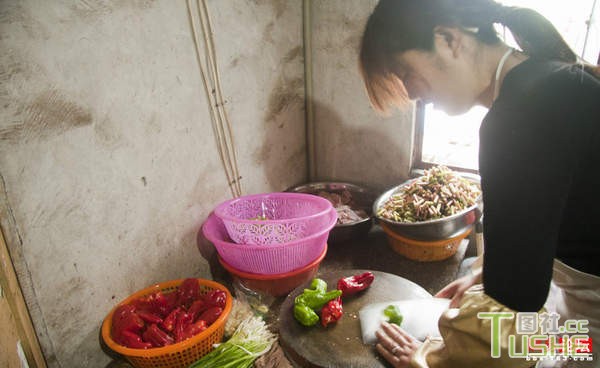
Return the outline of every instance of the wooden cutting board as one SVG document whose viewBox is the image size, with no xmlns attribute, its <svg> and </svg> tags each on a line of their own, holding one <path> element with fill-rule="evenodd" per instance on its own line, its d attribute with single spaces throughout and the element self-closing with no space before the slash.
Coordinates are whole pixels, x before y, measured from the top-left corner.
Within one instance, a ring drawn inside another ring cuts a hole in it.
<svg viewBox="0 0 600 368">
<path fill-rule="evenodd" d="M 344 315 L 338 322 L 325 328 L 319 324 L 311 327 L 306 327 L 297 322 L 293 316 L 294 298 L 310 286 L 310 282 L 300 286 L 290 293 L 281 306 L 279 321 L 280 343 L 286 354 L 294 364 L 302 367 L 353 368 L 363 367 L 367 368 L 386 367 L 385 361 L 376 351 L 373 345 L 363 345 L 358 311 L 364 306 L 374 303 L 407 299 L 430 298 L 430 294 L 420 286 L 404 278 L 391 274 L 372 270 L 375 276 L 374 282 L 367 290 L 343 300 Z M 327 282 L 329 290 L 334 289 L 339 278 L 362 273 L 369 270 L 348 269 L 317 276 Z"/>
</svg>

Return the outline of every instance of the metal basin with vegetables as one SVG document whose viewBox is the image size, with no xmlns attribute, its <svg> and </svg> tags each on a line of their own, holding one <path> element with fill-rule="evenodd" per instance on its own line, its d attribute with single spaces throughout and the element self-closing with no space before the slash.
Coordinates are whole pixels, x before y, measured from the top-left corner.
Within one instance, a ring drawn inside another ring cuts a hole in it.
<svg viewBox="0 0 600 368">
<path fill-rule="evenodd" d="M 385 192 L 376 199 L 373 205 L 373 211 L 375 218 L 389 230 L 400 236 L 420 241 L 438 241 L 456 237 L 467 232 L 472 225 L 480 218 L 482 210 L 482 199 L 478 188 L 480 184 L 473 179 L 464 177 L 453 173 L 453 180 L 460 176 L 461 187 L 457 188 L 458 182 L 444 182 L 439 177 L 447 177 L 446 168 L 433 168 L 423 176 L 415 179 L 411 179 Z M 465 190 L 465 185 L 475 186 L 469 194 L 472 198 L 472 204 L 466 201 L 460 205 L 452 207 L 452 200 L 462 199 Z M 440 192 L 433 194 L 433 198 L 424 198 L 428 195 L 425 190 L 430 181 L 437 184 L 436 180 L 440 182 Z M 437 193 L 439 198 L 434 198 Z M 463 180 L 469 183 L 464 184 Z M 408 187 L 412 191 L 407 191 Z"/>
<path fill-rule="evenodd" d="M 328 243 L 339 243 L 364 236 L 369 232 L 372 226 L 372 205 L 376 195 L 373 191 L 367 188 L 356 184 L 341 182 L 314 182 L 286 189 L 287 192 L 307 193 L 321 196 L 328 199 L 336 209 L 338 214 L 338 221 L 330 233 Z"/>
</svg>

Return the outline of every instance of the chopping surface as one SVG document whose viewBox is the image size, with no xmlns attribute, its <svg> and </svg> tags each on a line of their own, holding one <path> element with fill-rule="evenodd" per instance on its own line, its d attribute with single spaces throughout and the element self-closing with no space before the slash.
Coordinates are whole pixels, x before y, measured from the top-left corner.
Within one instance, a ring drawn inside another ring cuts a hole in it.
<svg viewBox="0 0 600 368">
<path fill-rule="evenodd" d="M 354 368 L 365 367 L 371 368 L 380 367 L 386 367 L 385 360 L 375 351 L 374 346 L 362 344 L 360 323 L 358 315 L 358 311 L 364 306 L 374 303 L 406 299 L 427 298 L 432 297 L 425 289 L 409 280 L 392 274 L 376 271 L 372 271 L 375 275 L 375 280 L 369 289 L 343 300 L 344 316 L 335 324 L 325 328 L 319 324 L 311 327 L 304 327 L 293 318 L 293 308 L 294 298 L 310 285 L 310 283 L 300 286 L 290 293 L 281 306 L 279 320 L 280 343 L 289 358 L 296 364 L 303 367 Z M 358 269 L 346 269 L 317 276 L 328 283 L 328 290 L 335 288 L 338 279 L 367 271 Z"/>
</svg>

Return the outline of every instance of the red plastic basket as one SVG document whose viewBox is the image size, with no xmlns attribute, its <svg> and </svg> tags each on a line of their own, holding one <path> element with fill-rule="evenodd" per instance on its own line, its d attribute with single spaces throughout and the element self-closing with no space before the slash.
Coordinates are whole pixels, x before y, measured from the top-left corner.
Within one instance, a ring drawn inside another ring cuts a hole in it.
<svg viewBox="0 0 600 368">
<path fill-rule="evenodd" d="M 244 272 L 269 275 L 286 273 L 303 267 L 315 260 L 324 250 L 330 230 L 335 226 L 337 219 L 337 212 L 331 207 L 328 217 L 328 225 L 318 233 L 295 241 L 285 243 L 266 245 L 240 244 L 231 241 L 223 223 L 219 218 L 211 214 L 203 225 L 202 230 L 205 237 L 214 244 L 217 251 L 222 259 L 232 267 Z"/>
<path fill-rule="evenodd" d="M 325 258 L 327 251 L 327 245 L 325 245 L 322 253 L 314 260 L 307 265 L 297 270 L 281 274 L 271 275 L 264 275 L 248 273 L 238 270 L 228 264 L 220 257 L 217 258 L 221 264 L 232 276 L 236 280 L 244 287 L 251 290 L 265 293 L 269 295 L 277 297 L 286 295 L 298 286 L 312 280 L 318 272 L 321 262 Z"/>
<path fill-rule="evenodd" d="M 180 279 L 157 284 L 141 290 L 133 294 L 114 307 L 104 320 L 102 326 L 102 337 L 109 348 L 122 355 L 136 368 L 185 368 L 213 350 L 213 345 L 222 341 L 226 320 L 232 308 L 232 296 L 226 287 L 216 282 L 199 278 L 200 288 L 200 293 L 204 295 L 215 289 L 223 290 L 227 296 L 225 308 L 219 318 L 204 331 L 182 342 L 158 348 L 146 349 L 134 349 L 123 346 L 115 342 L 111 337 L 112 317 L 117 307 L 128 304 L 141 297 L 149 295 L 158 291 L 169 292 L 177 289 L 184 279 Z"/>
</svg>

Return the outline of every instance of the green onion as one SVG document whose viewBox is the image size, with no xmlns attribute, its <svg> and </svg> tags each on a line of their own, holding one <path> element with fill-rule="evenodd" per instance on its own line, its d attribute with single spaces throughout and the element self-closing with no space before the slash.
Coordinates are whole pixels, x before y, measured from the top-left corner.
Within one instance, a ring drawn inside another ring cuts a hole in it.
<svg viewBox="0 0 600 368">
<path fill-rule="evenodd" d="M 259 357 L 269 351 L 276 340 L 276 336 L 269 331 L 263 320 L 258 317 L 253 316 L 242 321 L 229 340 L 220 344 L 212 351 L 191 365 L 189 368 L 246 368 L 251 367 L 254 361 Z"/>
</svg>

